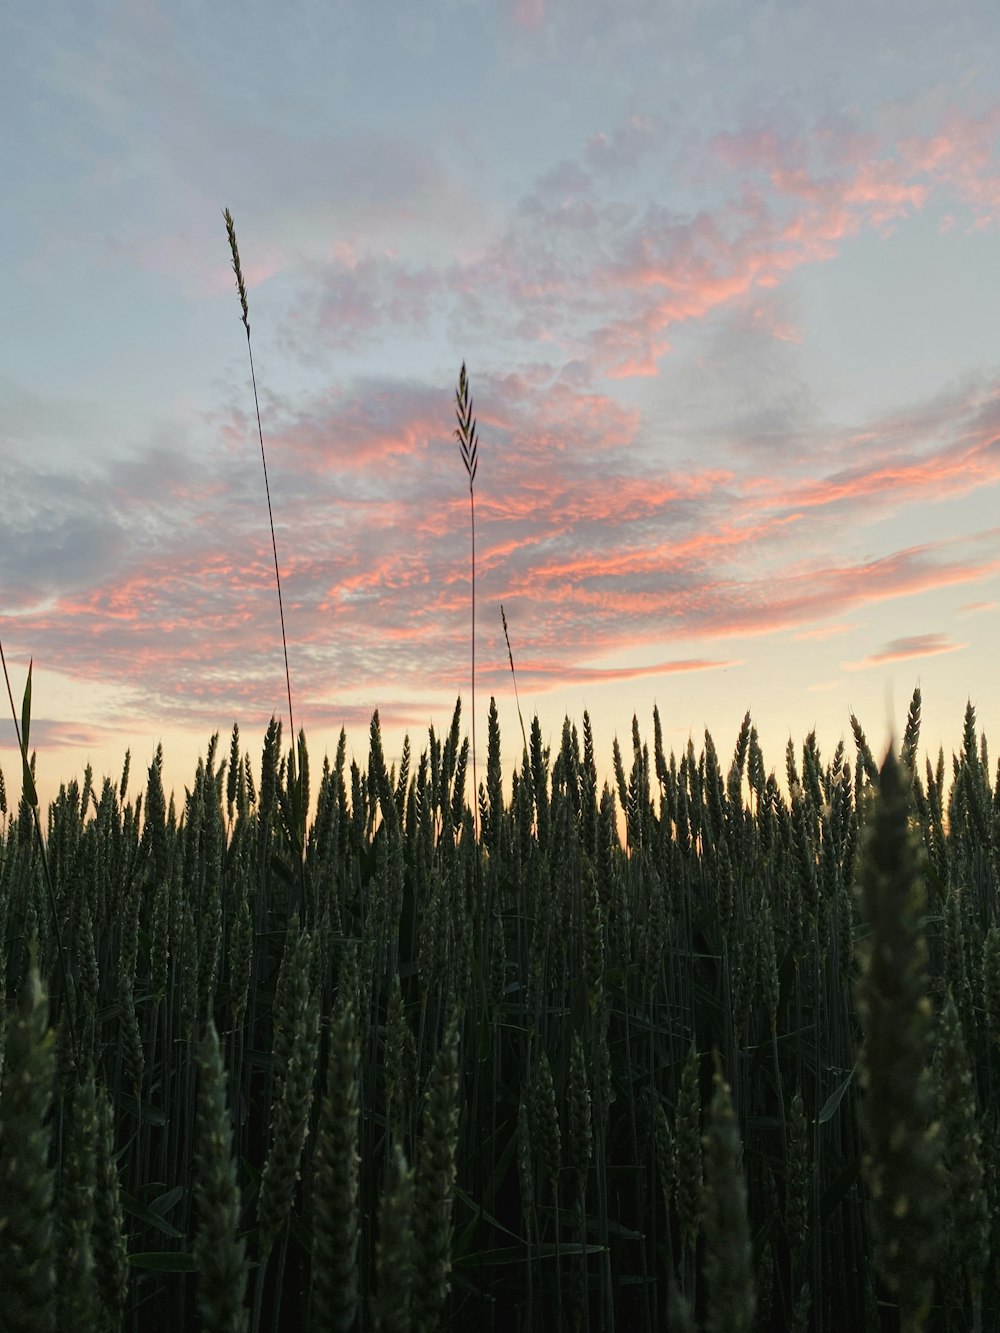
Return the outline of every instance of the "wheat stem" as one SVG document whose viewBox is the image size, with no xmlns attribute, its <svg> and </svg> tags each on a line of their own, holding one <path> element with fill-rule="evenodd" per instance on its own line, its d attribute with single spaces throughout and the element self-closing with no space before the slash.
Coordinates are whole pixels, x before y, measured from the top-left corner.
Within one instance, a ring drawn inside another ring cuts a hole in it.
<svg viewBox="0 0 1000 1333">
<path fill-rule="evenodd" d="M 474 780 L 473 810 L 477 841 L 478 837 L 478 783 L 477 778 L 475 728 L 476 722 L 475 699 L 475 529 L 474 484 L 478 463 L 478 441 L 476 433 L 476 422 L 472 415 L 472 401 L 470 396 L 464 360 L 460 371 L 459 386 L 456 392 L 456 414 L 459 424 L 454 433 L 459 442 L 461 454 L 469 479 L 471 538 L 471 662 L 472 744 Z"/>
</svg>

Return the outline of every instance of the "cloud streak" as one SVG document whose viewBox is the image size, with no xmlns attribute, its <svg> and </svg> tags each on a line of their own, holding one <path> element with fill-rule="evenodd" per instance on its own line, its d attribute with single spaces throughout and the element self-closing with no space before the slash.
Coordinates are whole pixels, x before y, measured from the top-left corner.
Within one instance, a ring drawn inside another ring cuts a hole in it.
<svg viewBox="0 0 1000 1333">
<path fill-rule="evenodd" d="M 868 559 L 830 559 L 827 534 L 836 531 L 844 508 L 904 514 L 910 505 L 996 482 L 995 389 L 976 385 L 922 443 L 920 458 L 906 460 L 896 442 L 852 469 L 808 480 L 715 468 L 655 475 L 630 448 L 640 421 L 609 399 L 566 386 L 472 376 L 480 417 L 479 633 L 484 687 L 504 689 L 507 663 L 496 606 L 505 603 L 523 677 L 534 691 L 726 667 L 737 661 L 728 653 L 670 653 L 651 665 L 628 665 L 629 652 L 647 658 L 650 643 L 708 644 L 834 622 L 880 602 L 983 581 L 1000 570 L 1000 531 L 992 529 L 905 546 Z M 435 694 L 464 689 L 468 590 L 465 508 L 448 416 L 452 390 L 370 378 L 339 398 L 277 408 L 271 467 L 294 691 L 303 717 L 336 715 L 338 698 L 361 713 L 386 697 L 410 697 L 417 716 L 430 710 Z M 38 563 L 22 564 L 22 533 L 8 528 L 0 538 L 0 569 L 11 615 L 3 622 L 4 639 L 74 675 L 119 682 L 150 715 L 211 718 L 281 703 L 280 643 L 265 511 L 250 443 L 200 455 L 156 492 L 151 457 L 124 472 L 62 478 L 58 499 L 68 513 L 84 513 L 104 542 L 88 541 L 84 567 L 57 540 Z M 24 465 L 8 477 L 17 512 L 55 514 L 50 474 Z M 907 433 L 873 422 L 861 432 L 871 440 Z M 912 411 L 915 425 L 935 414 L 919 403 Z"/>
<path fill-rule="evenodd" d="M 890 641 L 880 650 L 859 662 L 844 662 L 844 669 L 853 671 L 867 669 L 898 661 L 902 661 L 964 650 L 969 644 L 952 642 L 947 635 L 932 633 L 901 638 Z"/>
</svg>

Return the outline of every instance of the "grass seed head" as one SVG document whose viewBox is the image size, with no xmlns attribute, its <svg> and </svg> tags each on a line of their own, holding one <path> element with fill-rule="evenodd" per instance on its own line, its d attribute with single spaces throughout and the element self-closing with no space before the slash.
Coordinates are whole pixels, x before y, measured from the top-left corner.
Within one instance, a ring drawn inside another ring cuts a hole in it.
<svg viewBox="0 0 1000 1333">
<path fill-rule="evenodd" d="M 248 304 L 245 284 L 243 277 L 235 230 L 234 220 L 228 208 L 223 211 L 232 255 L 232 265 L 235 276 L 242 309 L 242 319 L 249 337 Z"/>
</svg>

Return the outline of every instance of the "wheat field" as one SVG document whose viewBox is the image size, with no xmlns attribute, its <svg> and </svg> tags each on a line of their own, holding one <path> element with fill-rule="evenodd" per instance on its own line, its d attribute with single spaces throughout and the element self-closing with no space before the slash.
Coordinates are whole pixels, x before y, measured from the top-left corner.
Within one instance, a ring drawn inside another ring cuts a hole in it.
<svg viewBox="0 0 1000 1333">
<path fill-rule="evenodd" d="M 594 1330 L 979 1330 L 1000 1322 L 1000 1160 L 995 1091 L 1000 1075 L 1000 797 L 971 705 L 947 786 L 944 755 L 917 774 L 920 694 L 915 691 L 901 747 L 879 767 L 855 718 L 853 750 L 822 759 L 813 736 L 784 756 L 788 797 L 766 765 L 749 714 L 726 761 L 707 732 L 701 750 L 665 755 L 656 714 L 651 749 L 634 721 L 627 762 L 615 743 L 613 783 L 599 790 L 590 722 L 565 723 L 558 754 L 544 749 L 536 717 L 506 802 L 499 722 L 491 700 L 485 779 L 472 810 L 459 702 L 450 729 L 388 770 L 375 713 L 366 768 L 346 764 L 346 737 L 316 777 L 313 807 L 305 737 L 296 745 L 298 797 L 316 812 L 303 837 L 279 722 L 272 721 L 258 762 L 234 728 L 226 757 L 213 736 L 180 809 L 162 790 L 160 752 L 134 795 L 128 777 L 66 784 L 44 818 L 44 864 L 28 798 L 11 807 L 0 785 L 0 978 L 4 1037 L 0 1087 L 0 1265 L 5 1329 Z"/>
</svg>

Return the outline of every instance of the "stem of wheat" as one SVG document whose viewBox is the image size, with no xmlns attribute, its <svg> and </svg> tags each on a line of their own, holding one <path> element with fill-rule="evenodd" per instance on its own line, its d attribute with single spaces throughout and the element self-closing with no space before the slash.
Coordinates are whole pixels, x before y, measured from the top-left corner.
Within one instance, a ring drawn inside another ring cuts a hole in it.
<svg viewBox="0 0 1000 1333">
<path fill-rule="evenodd" d="M 456 414 L 459 424 L 454 433 L 459 443 L 462 457 L 469 479 L 471 535 L 471 658 L 472 746 L 474 779 L 473 810 L 478 842 L 478 786 L 476 765 L 475 714 L 475 542 L 474 483 L 478 462 L 478 439 L 476 433 L 476 422 L 472 415 L 472 405 L 464 360 L 460 371 L 459 386 L 456 392 Z"/>
</svg>

